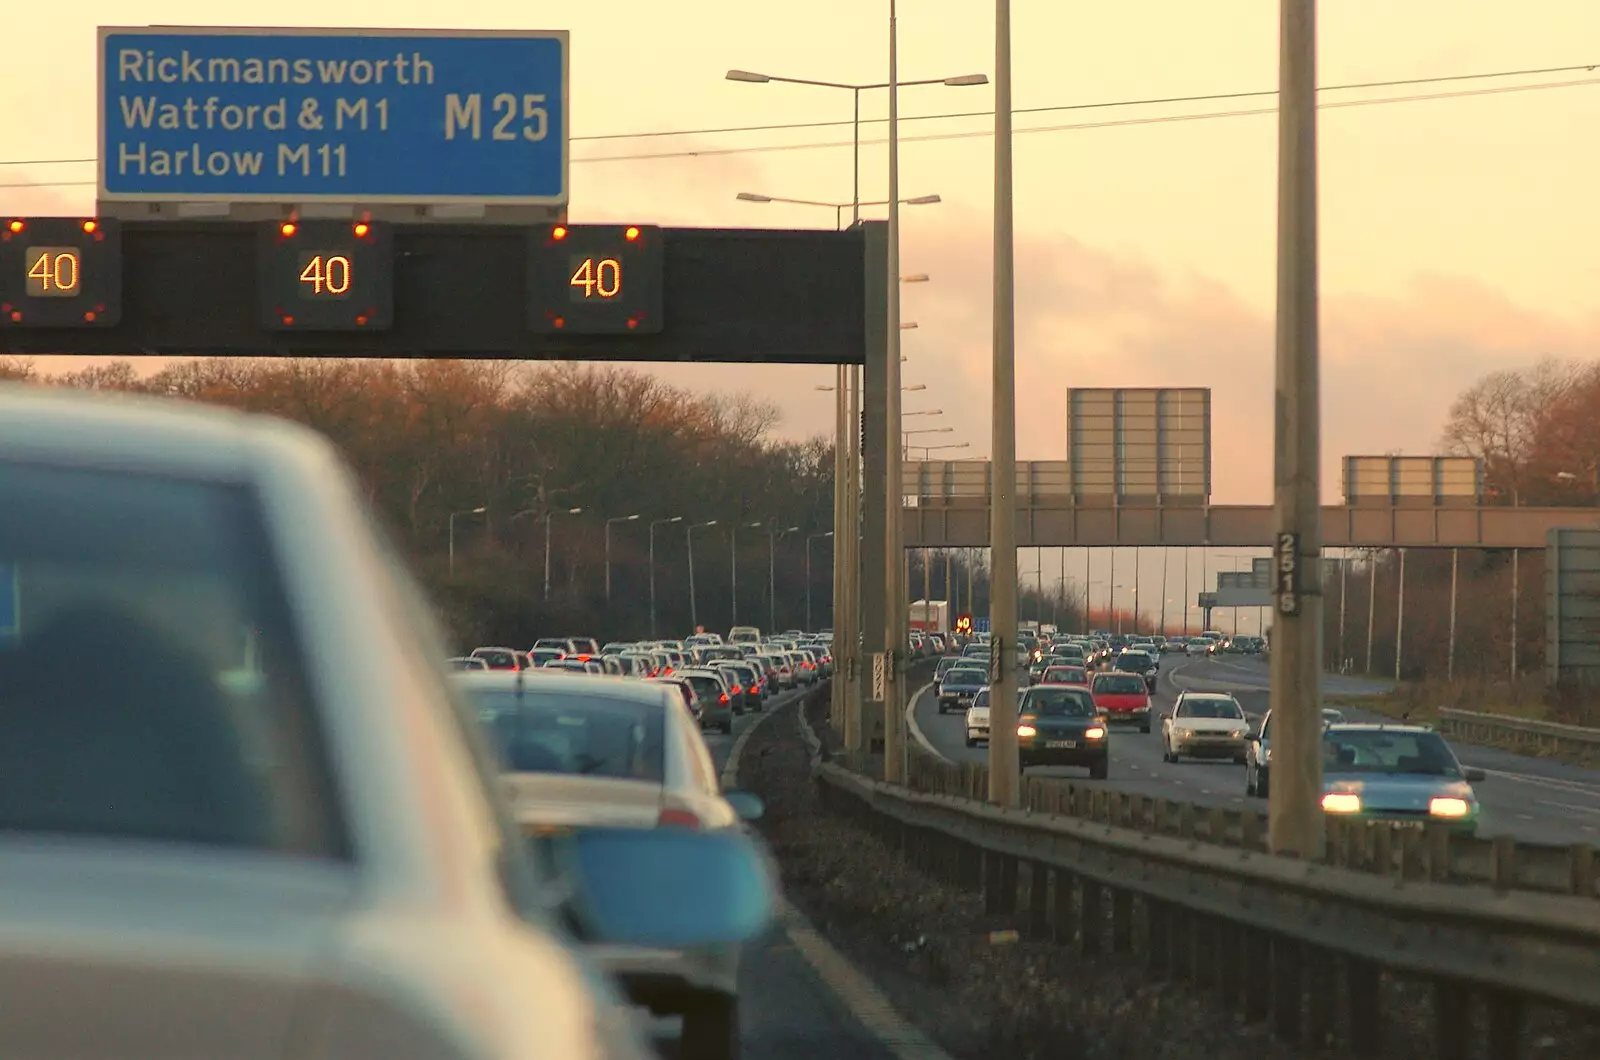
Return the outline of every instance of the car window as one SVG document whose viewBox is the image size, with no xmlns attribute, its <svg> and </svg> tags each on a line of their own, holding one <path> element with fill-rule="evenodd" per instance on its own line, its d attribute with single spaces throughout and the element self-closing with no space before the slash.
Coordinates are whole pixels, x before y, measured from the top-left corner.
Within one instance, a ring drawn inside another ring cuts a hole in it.
<svg viewBox="0 0 1600 1060">
<path fill-rule="evenodd" d="M 661 704 L 565 691 L 476 689 L 467 692 L 507 771 L 573 774 L 662 782 L 664 772 L 664 718 Z"/>
<path fill-rule="evenodd" d="M 987 681 L 987 673 L 982 670 L 966 667 L 954 668 L 947 673 L 944 679 L 945 683 L 953 686 L 982 685 Z"/>
<path fill-rule="evenodd" d="M 1097 676 L 1093 684 L 1093 691 L 1097 693 L 1114 694 L 1144 694 L 1148 691 L 1142 678 L 1130 675 L 1118 675 L 1114 674 Z"/>
<path fill-rule="evenodd" d="M 518 664 L 516 654 L 510 650 L 480 649 L 474 649 L 473 655 L 478 658 L 483 659 L 490 668 L 501 669 L 508 669 L 515 668 Z"/>
<path fill-rule="evenodd" d="M 118 472 L 40 467 L 0 461 L 0 562 L 4 591 L 15 596 L 16 614 L 0 641 L 0 831 L 158 841 L 263 850 L 321 858 L 350 857 L 324 740 L 280 579 L 255 497 L 246 487 Z"/>
<path fill-rule="evenodd" d="M 1398 732 L 1379 730 L 1333 730 L 1323 734 L 1324 772 L 1407 774 L 1460 777 L 1459 764 L 1443 739 L 1433 732 Z"/>
<path fill-rule="evenodd" d="M 1175 716 L 1182 717 L 1243 720 L 1243 711 L 1235 701 L 1211 698 L 1185 697 L 1176 710 Z"/>
<path fill-rule="evenodd" d="M 1097 714 L 1091 695 L 1079 690 L 1059 688 L 1034 688 L 1025 693 L 1019 712 L 1039 716 L 1070 717 L 1093 717 Z"/>
</svg>

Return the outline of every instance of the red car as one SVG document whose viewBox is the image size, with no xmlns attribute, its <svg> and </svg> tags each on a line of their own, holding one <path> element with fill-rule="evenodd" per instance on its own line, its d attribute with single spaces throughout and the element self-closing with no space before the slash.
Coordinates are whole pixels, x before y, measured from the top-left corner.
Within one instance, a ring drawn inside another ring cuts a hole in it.
<svg viewBox="0 0 1600 1060">
<path fill-rule="evenodd" d="M 1142 676 L 1131 673 L 1109 672 L 1094 675 L 1091 687 L 1091 694 L 1096 708 L 1105 715 L 1111 724 L 1137 724 L 1141 733 L 1151 732 L 1150 693 Z"/>
</svg>

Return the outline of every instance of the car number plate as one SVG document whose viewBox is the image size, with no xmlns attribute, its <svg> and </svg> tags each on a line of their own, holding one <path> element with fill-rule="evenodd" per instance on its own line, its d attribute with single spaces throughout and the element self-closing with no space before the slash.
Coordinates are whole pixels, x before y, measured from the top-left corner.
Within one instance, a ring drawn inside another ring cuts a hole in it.
<svg viewBox="0 0 1600 1060">
<path fill-rule="evenodd" d="M 1079 743 L 1075 740 L 1051 740 L 1046 742 L 1046 748 L 1075 748 Z"/>
<path fill-rule="evenodd" d="M 1391 821 L 1391 827 L 1397 830 L 1423 830 L 1424 826 L 1423 822 L 1419 820 L 1407 820 L 1403 821 Z"/>
</svg>

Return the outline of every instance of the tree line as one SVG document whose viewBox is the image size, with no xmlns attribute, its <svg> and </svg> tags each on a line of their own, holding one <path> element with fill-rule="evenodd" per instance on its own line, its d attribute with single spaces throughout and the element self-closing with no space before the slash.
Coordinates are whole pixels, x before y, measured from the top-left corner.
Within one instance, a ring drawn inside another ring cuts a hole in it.
<svg viewBox="0 0 1600 1060">
<path fill-rule="evenodd" d="M 389 529 L 436 601 L 460 651 L 488 643 L 527 647 L 536 637 L 579 634 L 629 640 L 650 636 L 650 544 L 654 536 L 656 624 L 660 636 L 682 636 L 695 621 L 724 632 L 735 621 L 788 628 L 804 624 L 809 549 L 813 625 L 831 625 L 831 539 L 816 539 L 832 528 L 832 444 L 826 440 L 786 441 L 774 435 L 781 409 L 754 397 L 696 393 L 641 372 L 610 366 L 437 360 L 407 361 L 212 358 L 179 363 L 142 378 L 128 361 L 47 377 L 25 362 L 0 358 L 0 376 L 50 385 L 178 397 L 296 420 L 330 437 L 354 468 L 369 504 Z M 695 604 L 689 595 L 689 527 L 694 541 Z M 610 597 L 606 595 L 606 540 L 610 538 Z"/>
</svg>

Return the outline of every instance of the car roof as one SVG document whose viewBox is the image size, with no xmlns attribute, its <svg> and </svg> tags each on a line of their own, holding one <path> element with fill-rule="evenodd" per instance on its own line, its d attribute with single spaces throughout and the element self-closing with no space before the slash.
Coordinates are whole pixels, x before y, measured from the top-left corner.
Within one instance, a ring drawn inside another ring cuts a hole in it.
<svg viewBox="0 0 1600 1060">
<path fill-rule="evenodd" d="M 1379 723 L 1345 722 L 1326 726 L 1324 732 L 1396 732 L 1412 734 L 1438 734 L 1431 726 L 1408 723 Z"/>
<path fill-rule="evenodd" d="M 1224 700 L 1237 702 L 1236 698 L 1232 693 L 1209 691 L 1185 691 L 1180 694 L 1180 698 L 1191 699 L 1205 699 Z"/>
</svg>

